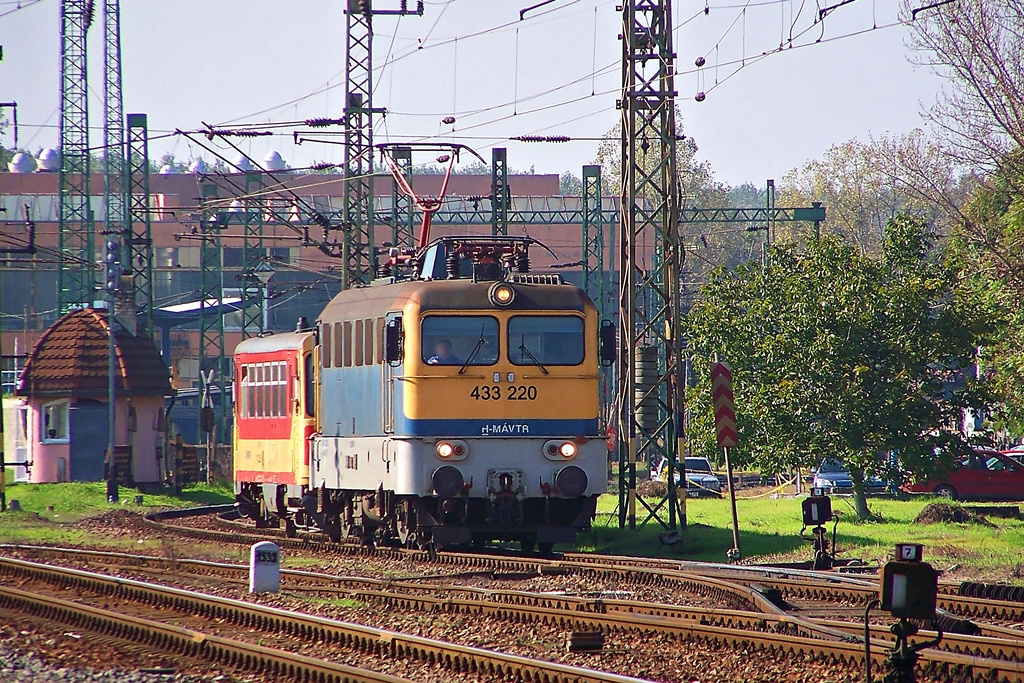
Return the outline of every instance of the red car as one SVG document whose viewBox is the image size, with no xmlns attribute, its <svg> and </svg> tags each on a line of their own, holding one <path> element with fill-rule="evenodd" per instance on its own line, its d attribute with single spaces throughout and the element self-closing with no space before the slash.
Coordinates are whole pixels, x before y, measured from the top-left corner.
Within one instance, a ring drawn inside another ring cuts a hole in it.
<svg viewBox="0 0 1024 683">
<path fill-rule="evenodd" d="M 904 490 L 915 493 L 932 493 L 955 500 L 1024 500 L 1024 464 L 995 450 L 978 450 L 972 455 L 966 458 L 956 467 L 946 472 L 943 477 L 918 482 L 904 486 Z"/>
</svg>

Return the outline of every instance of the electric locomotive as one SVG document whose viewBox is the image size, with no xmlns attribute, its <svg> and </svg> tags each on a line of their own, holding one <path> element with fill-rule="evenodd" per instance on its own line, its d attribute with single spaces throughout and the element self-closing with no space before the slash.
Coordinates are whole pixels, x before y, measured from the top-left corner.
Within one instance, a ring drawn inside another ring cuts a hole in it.
<svg viewBox="0 0 1024 683">
<path fill-rule="evenodd" d="M 530 273 L 529 248 L 537 243 L 526 237 L 444 237 L 428 243 L 430 217 L 441 201 L 418 198 L 406 188 L 425 216 L 418 248 L 405 251 L 387 249 L 373 284 L 342 291 L 324 308 L 313 329 L 241 342 L 236 351 L 236 378 L 241 376 L 235 448 L 236 490 L 241 511 L 263 525 L 284 520 L 289 533 L 300 527 L 320 530 L 336 541 L 353 535 L 366 543 L 441 547 L 498 540 L 520 541 L 524 549 L 550 550 L 554 543 L 572 541 L 578 531 L 589 528 L 599 495 L 607 489 L 606 443 L 599 424 L 599 366 L 615 357 L 614 328 L 598 319 L 596 308 L 584 291 L 554 274 Z M 244 391 L 278 381 L 283 388 L 254 404 Z M 290 422 L 271 429 L 276 417 L 257 417 L 282 400 Z M 263 419 L 262 430 L 249 423 Z"/>
</svg>

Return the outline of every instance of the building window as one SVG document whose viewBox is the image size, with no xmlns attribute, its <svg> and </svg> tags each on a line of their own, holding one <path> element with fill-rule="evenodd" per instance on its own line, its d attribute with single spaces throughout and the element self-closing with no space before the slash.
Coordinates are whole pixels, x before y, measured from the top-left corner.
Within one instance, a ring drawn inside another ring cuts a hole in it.
<svg viewBox="0 0 1024 683">
<path fill-rule="evenodd" d="M 67 442 L 69 438 L 69 404 L 66 400 L 43 404 L 42 421 L 42 442 Z"/>
</svg>

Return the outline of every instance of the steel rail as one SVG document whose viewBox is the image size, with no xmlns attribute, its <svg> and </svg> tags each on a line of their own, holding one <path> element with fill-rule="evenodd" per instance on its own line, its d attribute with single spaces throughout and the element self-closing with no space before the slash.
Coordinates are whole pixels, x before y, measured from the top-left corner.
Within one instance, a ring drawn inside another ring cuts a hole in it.
<svg viewBox="0 0 1024 683">
<path fill-rule="evenodd" d="M 749 605 L 762 612 L 772 613 L 777 611 L 746 586 L 707 574 L 728 571 L 728 565 L 712 565 L 712 572 L 702 570 L 699 563 L 685 563 L 686 569 L 701 570 L 700 574 L 670 568 L 659 559 L 653 566 L 644 566 L 644 558 L 574 554 L 558 559 L 451 552 L 437 552 L 384 548 L 369 548 L 352 544 L 338 544 L 310 539 L 288 539 L 281 533 L 274 541 L 283 547 L 303 550 L 379 557 L 397 560 L 411 559 L 442 564 L 513 572 L 552 573 L 569 573 L 653 585 L 676 585 L 685 590 L 709 597 L 718 597 L 730 592 L 738 602 L 737 607 Z M 878 596 L 877 584 L 861 579 L 834 576 L 821 572 L 808 573 L 807 579 L 821 577 L 822 581 L 779 577 L 775 575 L 803 576 L 792 569 L 775 570 L 769 567 L 757 567 L 757 584 L 779 590 L 785 596 L 824 601 L 846 601 L 863 605 Z M 265 541 L 265 536 L 177 526 L 166 524 L 162 520 L 229 511 L 235 507 L 229 505 L 154 513 L 145 516 L 144 521 L 151 527 L 205 540 L 235 543 Z M 943 592 L 938 597 L 938 607 L 958 616 L 997 618 L 1012 621 L 1024 621 L 1024 603 L 964 596 Z"/>
<path fill-rule="evenodd" d="M 600 601 L 508 591 L 503 591 L 507 601 L 498 602 L 425 595 L 399 595 L 374 588 L 344 591 L 351 597 L 377 601 L 399 609 L 413 608 L 423 611 L 483 614 L 516 622 L 530 622 L 574 628 L 581 627 L 611 632 L 663 633 L 677 639 L 707 641 L 846 659 L 860 656 L 862 640 L 857 634 L 860 626 L 846 622 L 825 622 L 813 623 L 783 614 L 774 616 L 719 610 L 700 610 L 625 601 Z M 1009 644 L 1001 639 L 954 635 L 947 636 L 949 650 L 928 650 L 923 659 L 934 666 L 979 669 L 1015 680 L 1022 680 L 1019 649 L 1024 643 Z M 886 628 L 876 625 L 871 632 L 877 660 L 883 659 L 884 648 L 893 644 Z M 291 570 L 290 575 L 321 580 L 336 578 L 332 576 Z M 403 582 L 358 579 L 366 583 L 400 586 Z M 843 642 L 811 639 L 814 634 L 837 638 Z M 215 567 L 239 570 L 239 566 L 216 563 Z M 102 577 L 106 581 L 136 583 L 129 580 Z M 64 569 L 42 566 L 58 574 Z M 425 588 L 415 584 L 405 584 L 417 589 Z"/>
<path fill-rule="evenodd" d="M 23 616 L 30 616 L 55 622 L 166 652 L 221 665 L 296 679 L 322 681 L 326 683 L 412 683 L 408 679 L 338 663 L 324 661 L 281 650 L 217 636 L 189 629 L 18 589 L 3 585 L 0 589 L 0 609 L 16 611 Z"/>
<path fill-rule="evenodd" d="M 543 681 L 547 683 L 640 683 L 641 679 L 450 643 L 408 634 L 283 610 L 232 599 L 73 569 L 0 557 L 0 572 L 67 586 L 86 588 L 111 595 L 242 625 L 248 628 L 283 634 L 324 643 L 336 643 L 350 649 L 386 657 L 438 664 L 453 671 L 475 673 L 482 676 L 515 681 Z M 0 587 L 0 595 L 7 591 L 7 587 Z"/>
</svg>

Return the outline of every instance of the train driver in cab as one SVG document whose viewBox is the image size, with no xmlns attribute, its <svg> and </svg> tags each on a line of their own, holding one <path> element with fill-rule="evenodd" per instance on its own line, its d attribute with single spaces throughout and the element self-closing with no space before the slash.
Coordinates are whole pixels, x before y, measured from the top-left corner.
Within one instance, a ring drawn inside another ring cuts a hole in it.
<svg viewBox="0 0 1024 683">
<path fill-rule="evenodd" d="M 427 359 L 427 363 L 433 365 L 462 365 L 463 360 L 454 355 L 452 342 L 448 339 L 442 339 L 437 342 L 434 355 Z"/>
</svg>

